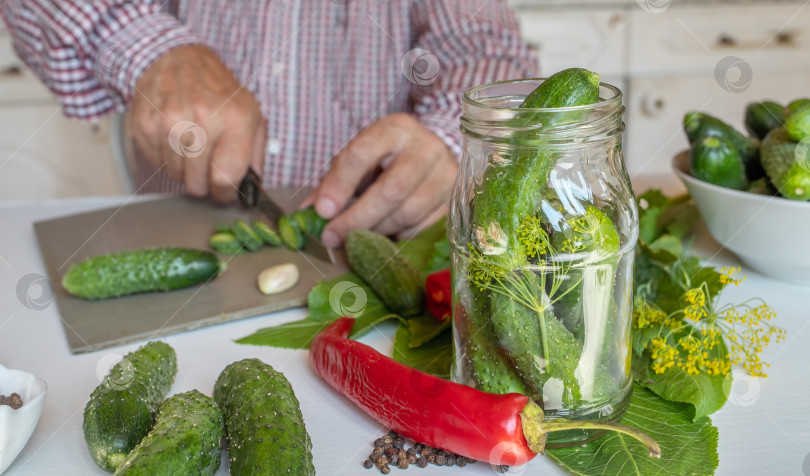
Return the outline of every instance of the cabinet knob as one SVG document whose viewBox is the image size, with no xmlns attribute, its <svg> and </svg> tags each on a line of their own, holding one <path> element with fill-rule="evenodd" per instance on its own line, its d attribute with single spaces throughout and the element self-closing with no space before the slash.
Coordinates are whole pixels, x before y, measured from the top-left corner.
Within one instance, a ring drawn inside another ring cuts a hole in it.
<svg viewBox="0 0 810 476">
<path fill-rule="evenodd" d="M 738 41 L 733 37 L 723 32 L 717 39 L 716 43 L 718 47 L 732 47 L 737 45 Z"/>
<path fill-rule="evenodd" d="M 661 115 L 665 108 L 665 102 L 662 96 L 653 92 L 645 92 L 641 98 L 640 107 L 642 115 L 649 118 L 654 118 Z"/>
<path fill-rule="evenodd" d="M 23 72 L 22 68 L 18 65 L 13 64 L 8 66 L 7 66 L 0 69 L 0 78 L 16 78 L 22 76 Z"/>
</svg>

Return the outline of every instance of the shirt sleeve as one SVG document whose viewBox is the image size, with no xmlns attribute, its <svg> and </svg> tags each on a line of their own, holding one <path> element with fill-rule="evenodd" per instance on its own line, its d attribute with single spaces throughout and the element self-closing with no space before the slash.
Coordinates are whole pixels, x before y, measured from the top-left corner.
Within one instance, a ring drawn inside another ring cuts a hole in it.
<svg viewBox="0 0 810 476">
<path fill-rule="evenodd" d="M 176 18 L 160 9 L 165 1 L 153 0 L 98 0 L 77 2 L 70 0 L 8 0 L 0 5 L 0 12 L 13 38 L 15 51 L 56 96 L 67 116 L 90 120 L 114 110 L 123 110 L 132 97 L 135 82 L 155 59 L 170 49 L 181 45 L 205 43 Z"/>
<path fill-rule="evenodd" d="M 503 0 L 417 0 L 412 7 L 412 24 L 415 41 L 413 48 L 402 60 L 403 73 L 412 84 L 413 112 L 424 126 L 440 137 L 457 156 L 461 156 L 461 135 L 459 131 L 461 96 L 471 87 L 499 80 L 536 77 L 538 68 L 536 57 L 522 40 L 515 16 Z"/>
</svg>

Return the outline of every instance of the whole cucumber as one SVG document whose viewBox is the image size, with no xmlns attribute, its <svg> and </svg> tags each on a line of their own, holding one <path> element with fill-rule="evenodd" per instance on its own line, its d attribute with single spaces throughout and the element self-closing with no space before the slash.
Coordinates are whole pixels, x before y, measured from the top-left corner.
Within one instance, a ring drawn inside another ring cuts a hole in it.
<svg viewBox="0 0 810 476">
<path fill-rule="evenodd" d="M 229 443 L 230 472 L 234 475 L 272 475 L 289 474 L 306 476 L 315 474 L 311 451 L 311 441 L 305 427 L 298 401 L 289 382 L 284 375 L 258 359 L 245 359 L 228 365 L 218 377 L 214 390 L 214 397 L 223 414 Z"/>
<path fill-rule="evenodd" d="M 762 163 L 772 183 L 780 193 L 786 198 L 805 201 L 810 200 L 810 170 L 806 167 L 810 157 L 802 157 L 802 151 L 796 154 L 797 144 L 791 140 L 786 129 L 782 127 L 771 130 L 762 142 Z"/>
<path fill-rule="evenodd" d="M 720 186 L 737 190 L 742 190 L 747 185 L 744 165 L 737 150 L 730 141 L 718 136 L 707 136 L 697 140 L 692 146 L 689 155 L 692 176 L 700 180 Z"/>
<path fill-rule="evenodd" d="M 770 130 L 782 126 L 784 118 L 784 106 L 773 101 L 764 101 L 760 102 L 754 102 L 747 105 L 745 113 L 745 126 L 747 131 L 753 136 L 761 140 L 765 137 Z"/>
<path fill-rule="evenodd" d="M 62 278 L 62 285 L 67 292 L 77 297 L 88 299 L 103 299 L 144 292 L 173 290 L 203 283 L 215 277 L 225 269 L 225 263 L 221 262 L 213 253 L 194 249 L 172 248 L 159 248 L 122 252 L 96 256 L 74 264 Z"/>
<path fill-rule="evenodd" d="M 723 138 L 731 143 L 738 151 L 748 178 L 754 180 L 764 175 L 759 158 L 759 140 L 744 135 L 720 119 L 705 113 L 692 111 L 685 114 L 684 119 L 684 130 L 691 145 L 693 145 L 701 139 L 711 136 Z"/>
<path fill-rule="evenodd" d="M 175 351 L 167 344 L 156 340 L 127 355 L 112 368 L 101 384 L 94 389 L 84 410 L 83 423 L 84 438 L 91 455 L 99 467 L 109 472 L 115 471 L 124 461 L 127 455 L 153 427 L 154 415 L 160 402 L 169 390 L 174 379 L 177 369 Z"/>
<path fill-rule="evenodd" d="M 115 475 L 137 476 L 141 475 L 182 476 L 192 475 L 209 476 L 215 474 L 220 464 L 221 450 L 221 442 L 223 435 L 223 417 L 214 400 L 196 390 L 172 396 L 160 404 L 155 425 L 149 433 L 129 454 L 124 462 L 115 473 Z"/>
<path fill-rule="evenodd" d="M 405 258 L 388 238 L 372 231 L 364 230 L 351 230 L 347 236 L 345 246 L 348 260 L 354 272 L 370 285 L 392 312 L 404 317 L 412 317 L 422 313 L 424 301 L 425 283 L 421 273 Z"/>
<path fill-rule="evenodd" d="M 785 117 L 784 126 L 791 139 L 796 142 L 800 142 L 806 139 L 810 138 L 810 104 L 805 104 L 788 113 Z"/>
</svg>

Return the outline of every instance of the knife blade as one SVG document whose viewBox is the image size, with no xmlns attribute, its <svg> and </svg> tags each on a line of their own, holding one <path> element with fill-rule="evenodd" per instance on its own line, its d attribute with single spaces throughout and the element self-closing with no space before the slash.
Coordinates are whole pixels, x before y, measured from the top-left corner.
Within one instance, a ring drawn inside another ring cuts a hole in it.
<svg viewBox="0 0 810 476">
<path fill-rule="evenodd" d="M 278 222 L 281 217 L 286 214 L 283 208 L 271 198 L 263 188 L 261 178 L 251 166 L 240 184 L 239 189 L 240 202 L 247 208 L 255 208 L 272 222 L 272 223 L 278 231 Z M 333 250 L 322 244 L 321 241 L 313 236 L 305 230 L 301 230 L 305 237 L 305 245 L 303 249 L 305 252 L 317 258 L 330 263 L 335 264 L 336 260 Z"/>
</svg>

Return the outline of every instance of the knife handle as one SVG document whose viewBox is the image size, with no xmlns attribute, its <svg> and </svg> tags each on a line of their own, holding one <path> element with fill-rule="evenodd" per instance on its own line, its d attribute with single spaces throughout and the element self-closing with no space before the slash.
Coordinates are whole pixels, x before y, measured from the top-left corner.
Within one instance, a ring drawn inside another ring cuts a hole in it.
<svg viewBox="0 0 810 476">
<path fill-rule="evenodd" d="M 254 169 L 250 167 L 241 182 L 239 188 L 240 201 L 242 205 L 248 208 L 254 207 L 258 200 L 258 196 L 261 185 L 261 179 Z"/>
</svg>

